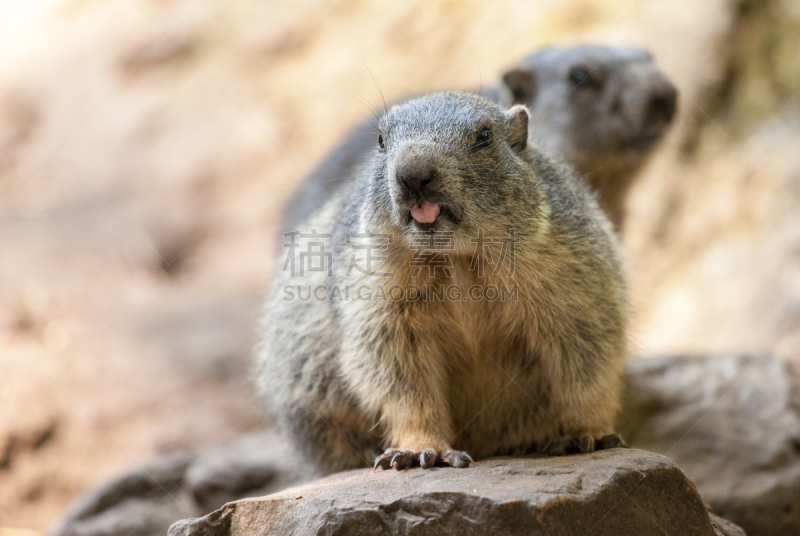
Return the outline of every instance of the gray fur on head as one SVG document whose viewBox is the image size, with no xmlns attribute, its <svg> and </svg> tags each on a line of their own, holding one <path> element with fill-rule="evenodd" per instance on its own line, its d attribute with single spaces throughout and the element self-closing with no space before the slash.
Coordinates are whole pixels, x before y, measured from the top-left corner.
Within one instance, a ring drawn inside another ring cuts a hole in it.
<svg viewBox="0 0 800 536">
<path fill-rule="evenodd" d="M 373 178 L 369 187 L 370 203 L 365 203 L 363 215 L 365 227 L 386 232 L 410 232 L 431 230 L 432 226 L 413 222 L 410 213 L 411 208 L 425 201 L 439 203 L 444 213 L 435 226 L 436 232 L 459 231 L 459 236 L 472 236 L 480 228 L 500 235 L 514 225 L 521 213 L 510 210 L 526 189 L 528 112 L 524 106 L 516 106 L 507 111 L 477 95 L 465 93 L 438 93 L 395 106 L 379 122 L 379 129 L 386 148 L 376 154 L 372 170 Z M 410 193 L 403 183 L 403 177 L 423 175 L 431 178 L 423 193 Z M 507 166 L 502 189 L 486 174 L 501 159 Z M 481 132 L 488 132 L 489 142 L 480 143 L 476 139 Z M 470 242 L 458 241 L 460 246 L 471 249 Z"/>
<path fill-rule="evenodd" d="M 645 49 L 581 46 L 569 48 L 549 48 L 530 55 L 504 74 L 503 80 L 510 93 L 504 99 L 509 103 L 524 103 L 532 111 L 531 132 L 534 139 L 545 148 L 559 152 L 565 160 L 580 168 L 582 162 L 596 159 L 595 153 L 605 152 L 621 157 L 629 155 L 642 156 L 660 138 L 675 112 L 676 89 L 653 62 L 649 53 Z"/>
</svg>

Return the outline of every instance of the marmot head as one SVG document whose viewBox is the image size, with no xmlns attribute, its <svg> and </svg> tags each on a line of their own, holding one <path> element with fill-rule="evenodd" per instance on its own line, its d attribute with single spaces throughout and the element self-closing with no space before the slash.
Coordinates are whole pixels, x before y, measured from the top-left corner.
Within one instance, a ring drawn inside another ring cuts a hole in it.
<svg viewBox="0 0 800 536">
<path fill-rule="evenodd" d="M 443 92 L 425 96 L 394 107 L 380 119 L 376 150 L 365 225 L 369 231 L 377 226 L 396 234 L 409 235 L 418 232 L 454 232 L 456 249 L 473 250 L 468 238 L 482 229 L 486 234 L 503 234 L 518 224 L 519 219 L 535 208 L 524 202 L 533 173 L 527 160 L 528 110 L 519 104 L 506 111 L 478 95 L 456 92 Z"/>
<path fill-rule="evenodd" d="M 503 75 L 503 83 L 507 91 L 507 104 L 522 103 L 530 109 L 533 140 L 573 164 L 581 174 L 589 174 L 600 168 L 613 173 L 631 171 L 647 157 L 666 131 L 674 116 L 677 102 L 677 92 L 674 86 L 656 65 L 647 50 L 636 48 L 615 48 L 589 45 L 583 46 L 545 49 L 527 57 Z"/>
</svg>

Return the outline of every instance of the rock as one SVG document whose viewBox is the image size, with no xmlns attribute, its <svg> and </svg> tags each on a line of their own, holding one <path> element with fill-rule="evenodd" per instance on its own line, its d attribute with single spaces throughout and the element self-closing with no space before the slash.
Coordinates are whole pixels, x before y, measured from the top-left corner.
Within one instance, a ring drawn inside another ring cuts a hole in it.
<svg viewBox="0 0 800 536">
<path fill-rule="evenodd" d="M 180 489 L 191 458 L 185 453 L 171 453 L 157 458 L 129 473 L 111 481 L 79 498 L 69 509 L 61 523 L 51 532 L 51 536 L 151 536 L 163 534 L 175 517 L 200 512 L 186 501 Z"/>
<path fill-rule="evenodd" d="M 171 524 L 183 518 L 208 513 L 230 501 L 241 498 L 272 493 L 307 480 L 295 451 L 285 439 L 275 432 L 262 431 L 243 435 L 201 456 L 194 457 L 185 453 L 172 453 L 160 456 L 143 466 L 88 492 L 76 501 L 50 536 L 163 536 Z"/>
<path fill-rule="evenodd" d="M 207 536 L 287 534 L 322 534 L 352 535 L 378 534 L 497 535 L 534 534 L 543 536 L 590 534 L 594 536 L 628 534 L 640 536 L 668 534 L 733 536 L 743 534 L 724 522 L 714 524 L 693 485 L 673 462 L 664 456 L 637 450 L 613 449 L 592 454 L 553 458 L 498 458 L 476 463 L 468 469 L 437 468 L 428 470 L 386 471 L 359 470 L 351 471 L 265 497 L 236 501 L 202 518 L 181 521 L 170 527 L 169 536 Z"/>
<path fill-rule="evenodd" d="M 747 536 L 743 529 L 733 523 L 714 514 L 709 511 L 709 516 L 716 535 L 719 536 Z"/>
<path fill-rule="evenodd" d="M 186 486 L 200 509 L 204 512 L 211 512 L 228 502 L 243 498 L 273 493 L 308 480 L 296 452 L 290 443 L 274 432 L 258 432 L 244 435 L 216 449 L 207 456 L 196 461 L 189 470 L 186 477 Z"/>
<path fill-rule="evenodd" d="M 140 499 L 135 498 L 124 500 L 110 508 L 84 519 L 72 519 L 52 534 L 68 536 L 162 536 L 175 519 L 186 515 L 187 510 L 178 506 L 170 500 L 156 499 Z"/>
<path fill-rule="evenodd" d="M 800 534 L 800 372 L 791 365 L 768 356 L 750 355 L 723 355 L 696 357 L 668 357 L 635 360 L 630 363 L 629 393 L 622 425 L 623 436 L 634 447 L 664 454 L 676 462 L 694 482 L 704 500 L 713 511 L 738 524 L 751 536 Z"/>
</svg>

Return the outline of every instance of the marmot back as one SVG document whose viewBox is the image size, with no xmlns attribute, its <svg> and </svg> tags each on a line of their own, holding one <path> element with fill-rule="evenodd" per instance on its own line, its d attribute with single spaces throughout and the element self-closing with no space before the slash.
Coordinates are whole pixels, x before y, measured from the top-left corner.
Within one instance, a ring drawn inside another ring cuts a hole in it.
<svg viewBox="0 0 800 536">
<path fill-rule="evenodd" d="M 322 473 L 366 465 L 377 450 L 376 467 L 467 466 L 474 457 L 534 451 L 561 453 L 572 448 L 587 451 L 621 444 L 613 433 L 626 350 L 627 303 L 619 250 L 613 229 L 588 191 L 569 171 L 528 146 L 528 111 L 521 105 L 506 111 L 476 94 L 439 92 L 395 107 L 381 118 L 373 152 L 352 181 L 336 192 L 324 208 L 291 235 L 266 311 L 260 385 L 271 409 Z"/>
<path fill-rule="evenodd" d="M 669 127 L 675 112 L 677 96 L 675 88 L 645 50 L 637 48 L 615 48 L 598 46 L 549 47 L 527 57 L 505 73 L 498 84 L 476 92 L 507 108 L 516 104 L 526 104 L 531 114 L 530 128 L 531 140 L 552 157 L 566 161 L 598 194 L 600 203 L 618 230 L 624 221 L 624 200 L 636 176 Z M 308 216 L 322 207 L 339 187 L 354 179 L 360 164 L 369 157 L 377 132 L 373 122 L 363 121 L 348 133 L 343 142 L 330 153 L 296 191 L 284 210 L 284 230 L 295 230 Z"/>
</svg>

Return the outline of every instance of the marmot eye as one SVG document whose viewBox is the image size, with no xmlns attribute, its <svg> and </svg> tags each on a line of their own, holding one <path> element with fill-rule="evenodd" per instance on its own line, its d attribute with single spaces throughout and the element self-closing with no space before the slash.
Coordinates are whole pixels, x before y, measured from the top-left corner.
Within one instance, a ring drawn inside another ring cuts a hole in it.
<svg viewBox="0 0 800 536">
<path fill-rule="evenodd" d="M 583 66 L 576 66 L 571 69 L 569 75 L 569 79 L 572 84 L 576 86 L 589 87 L 602 87 L 602 81 L 600 76 L 596 76 L 587 68 Z"/>
<path fill-rule="evenodd" d="M 378 144 L 381 150 L 384 150 L 385 148 L 384 138 L 383 138 L 382 134 L 379 134 L 378 139 Z"/>
<path fill-rule="evenodd" d="M 491 132 L 491 128 L 487 126 L 481 129 L 476 138 L 475 145 L 485 145 L 489 143 L 492 139 Z"/>
</svg>

